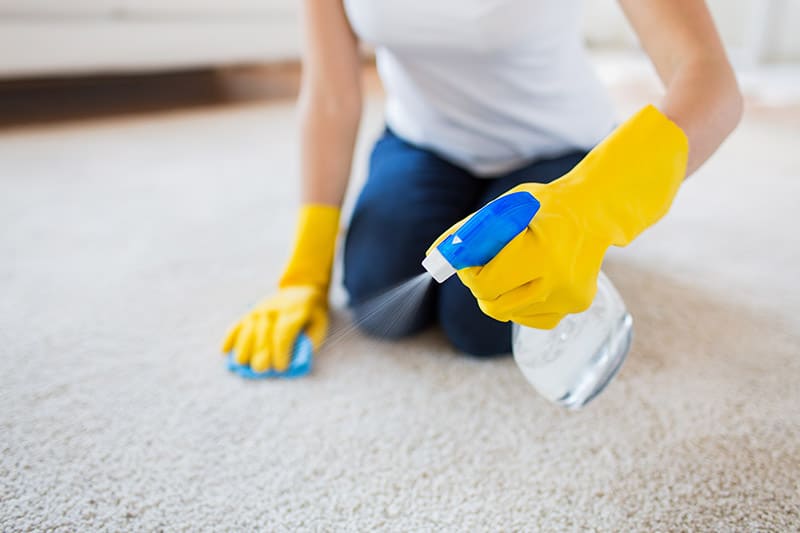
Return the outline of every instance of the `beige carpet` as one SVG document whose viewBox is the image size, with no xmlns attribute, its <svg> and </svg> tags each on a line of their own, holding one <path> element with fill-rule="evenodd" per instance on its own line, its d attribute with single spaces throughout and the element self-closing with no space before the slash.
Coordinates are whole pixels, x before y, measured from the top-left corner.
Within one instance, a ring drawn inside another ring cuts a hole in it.
<svg viewBox="0 0 800 533">
<path fill-rule="evenodd" d="M 455 355 L 436 331 L 393 345 L 355 335 L 321 353 L 313 377 L 293 382 L 245 383 L 225 371 L 215 349 L 227 324 L 270 290 L 287 249 L 297 187 L 293 111 L 288 103 L 250 104 L 0 131 L 0 529 L 7 530 L 245 530 L 674 531 L 800 530 L 800 243 L 797 212 L 800 195 L 800 125 L 780 110 L 753 112 L 721 153 L 684 187 L 670 217 L 628 249 L 611 254 L 607 267 L 636 317 L 636 340 L 630 359 L 611 388 L 584 412 L 569 413 L 538 398 L 510 359 L 482 362 Z M 380 126 L 379 102 L 371 102 L 357 173 L 363 175 L 363 150 Z M 345 328 L 347 316 L 339 310 L 334 327 Z"/>
</svg>

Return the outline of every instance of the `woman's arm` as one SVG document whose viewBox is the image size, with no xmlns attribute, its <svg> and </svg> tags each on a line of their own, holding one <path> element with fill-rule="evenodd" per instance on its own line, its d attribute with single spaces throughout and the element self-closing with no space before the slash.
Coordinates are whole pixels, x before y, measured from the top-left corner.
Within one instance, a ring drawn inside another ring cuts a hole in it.
<svg viewBox="0 0 800 533">
<path fill-rule="evenodd" d="M 743 103 L 737 82 L 709 12 L 703 0 L 618 0 L 667 89 L 659 109 L 686 133 L 690 146 L 687 175 L 691 174 L 708 159 L 735 127 L 741 118 Z"/>
<path fill-rule="evenodd" d="M 342 0 L 305 0 L 303 14 L 304 45 L 302 82 L 298 106 L 301 134 L 302 200 L 304 204 L 324 204 L 340 207 L 348 184 L 354 147 L 361 116 L 362 101 L 361 88 L 361 65 L 357 40 L 347 20 Z"/>
</svg>

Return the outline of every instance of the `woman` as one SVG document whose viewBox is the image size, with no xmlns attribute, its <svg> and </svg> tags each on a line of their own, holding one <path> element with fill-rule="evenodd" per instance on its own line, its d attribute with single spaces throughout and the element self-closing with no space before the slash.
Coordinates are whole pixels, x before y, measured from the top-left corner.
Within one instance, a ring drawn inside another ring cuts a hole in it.
<svg viewBox="0 0 800 533">
<path fill-rule="evenodd" d="M 386 129 L 372 151 L 368 178 L 355 207 L 344 246 L 344 282 L 355 314 L 367 331 L 391 337 L 410 335 L 438 321 L 451 342 L 465 353 L 486 356 L 510 352 L 510 321 L 552 329 L 565 314 L 584 310 L 592 300 L 603 256 L 609 245 L 624 246 L 667 211 L 681 181 L 709 157 L 741 119 L 742 97 L 707 8 L 702 0 L 619 0 L 666 88 L 658 107 L 648 106 L 615 129 L 611 103 L 590 69 L 579 30 L 580 4 L 577 0 L 305 0 L 303 78 L 299 102 L 302 137 L 302 203 L 295 247 L 277 292 L 235 325 L 224 342 L 223 352 L 235 351 L 237 361 L 257 371 L 287 368 L 292 345 L 302 329 L 319 348 L 327 329 L 327 296 L 342 199 L 347 185 L 362 105 L 359 39 L 375 47 L 378 69 L 387 94 Z M 421 272 L 420 262 L 429 246 L 453 224 L 509 190 L 530 191 L 542 204 L 530 226 L 483 268 L 466 269 L 440 286 L 432 285 L 412 319 L 392 326 L 390 318 L 365 316 L 370 298 Z"/>
</svg>

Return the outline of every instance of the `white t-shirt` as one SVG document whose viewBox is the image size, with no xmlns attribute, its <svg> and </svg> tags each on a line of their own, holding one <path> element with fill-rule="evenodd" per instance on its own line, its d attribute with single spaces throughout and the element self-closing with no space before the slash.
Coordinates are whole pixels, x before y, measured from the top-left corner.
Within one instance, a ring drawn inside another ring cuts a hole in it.
<svg viewBox="0 0 800 533">
<path fill-rule="evenodd" d="M 378 70 L 387 94 L 386 120 L 391 130 L 409 142 L 427 148 L 478 175 L 491 176 L 520 167 L 539 158 L 558 155 L 574 149 L 590 149 L 609 133 L 614 124 L 613 106 L 606 92 L 595 75 L 583 46 L 580 30 L 581 0 L 345 0 L 346 11 L 353 29 L 363 41 L 375 47 Z"/>
</svg>

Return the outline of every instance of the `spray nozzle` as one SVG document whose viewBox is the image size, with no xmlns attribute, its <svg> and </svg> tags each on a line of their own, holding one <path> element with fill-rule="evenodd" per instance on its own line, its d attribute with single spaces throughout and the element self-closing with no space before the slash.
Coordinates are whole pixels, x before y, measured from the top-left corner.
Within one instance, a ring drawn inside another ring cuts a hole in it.
<svg viewBox="0 0 800 533">
<path fill-rule="evenodd" d="M 473 215 L 453 233 L 441 242 L 422 262 L 423 267 L 440 283 L 444 281 L 458 270 L 474 266 L 483 266 L 493 258 L 515 237 L 526 228 L 540 207 L 539 201 L 530 193 L 522 191 L 502 196 L 487 204 Z"/>
</svg>

